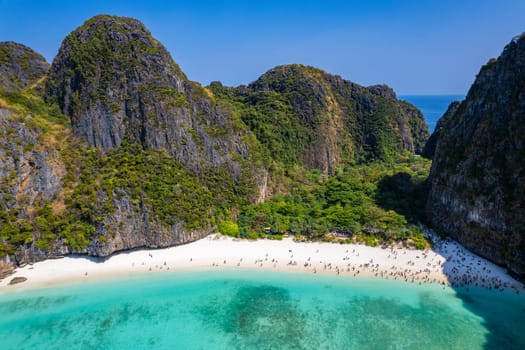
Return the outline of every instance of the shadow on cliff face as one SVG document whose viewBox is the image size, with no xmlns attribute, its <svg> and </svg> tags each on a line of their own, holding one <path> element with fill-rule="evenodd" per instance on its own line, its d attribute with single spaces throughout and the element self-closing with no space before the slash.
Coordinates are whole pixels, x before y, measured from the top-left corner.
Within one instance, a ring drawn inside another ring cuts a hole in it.
<svg viewBox="0 0 525 350">
<path fill-rule="evenodd" d="M 480 317 L 487 330 L 485 349 L 525 349 L 525 334 L 522 329 L 525 324 L 525 291 L 521 288 L 518 295 L 515 289 L 508 289 L 512 284 L 489 279 L 488 274 L 495 266 L 487 263 L 484 259 L 478 257 L 451 239 L 445 239 L 436 244 L 432 250 L 446 258 L 443 266 L 443 270 L 457 295 L 468 310 Z M 428 189 L 426 181 L 417 182 L 407 173 L 401 172 L 384 178 L 379 182 L 375 199 L 377 204 L 386 210 L 392 210 L 403 216 L 411 223 L 425 222 L 425 210 Z M 489 287 L 481 287 L 481 285 L 489 285 Z"/>
</svg>

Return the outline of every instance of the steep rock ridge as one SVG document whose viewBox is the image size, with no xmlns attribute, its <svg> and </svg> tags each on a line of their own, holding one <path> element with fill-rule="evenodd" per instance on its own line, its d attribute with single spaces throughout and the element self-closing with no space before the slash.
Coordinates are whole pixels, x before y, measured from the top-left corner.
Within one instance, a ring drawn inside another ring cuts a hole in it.
<svg viewBox="0 0 525 350">
<path fill-rule="evenodd" d="M 23 96 L 21 92 L 40 86 L 48 69 L 49 65 L 42 56 L 24 45 L 12 42 L 0 42 L 0 218 L 0 278 L 5 277 L 5 272 L 10 272 L 14 266 L 22 262 L 19 258 L 23 248 L 18 250 L 14 246 L 30 245 L 33 239 L 31 223 L 35 209 L 42 201 L 55 202 L 60 196 L 65 169 L 64 165 L 60 160 L 57 141 L 54 137 L 54 132 L 50 132 L 51 139 L 42 135 L 42 129 L 50 126 L 46 121 L 38 119 L 24 108 L 20 108 L 19 103 L 31 104 L 36 107 L 41 102 L 39 98 Z M 50 255 L 36 250 L 32 256 L 44 258 Z M 18 106 L 12 106 L 8 101 L 13 99 Z"/>
<path fill-rule="evenodd" d="M 525 34 L 513 39 L 505 48 L 499 58 L 493 59 L 481 69 L 465 100 L 449 115 L 439 131 L 430 178 L 431 187 L 427 207 L 427 215 L 433 226 L 449 234 L 477 253 L 507 267 L 512 273 L 525 278 L 525 89 Z"/>
<path fill-rule="evenodd" d="M 26 209 L 31 207 L 36 197 L 40 197 L 49 200 L 56 196 L 62 186 L 61 180 L 65 173 L 64 165 L 60 163 L 58 150 L 51 147 L 46 147 L 42 145 L 41 133 L 32 122 L 32 116 L 22 116 L 7 109 L 0 108 L 0 178 L 4 181 L 11 181 L 11 184 L 5 184 L 11 199 L 18 200 L 22 199 Z M 10 201 L 5 201 L 5 209 L 9 210 L 12 206 Z M 52 146 L 51 142 L 46 146 Z"/>
<path fill-rule="evenodd" d="M 113 149 L 121 153 L 106 155 L 91 148 L 73 136 L 66 117 L 60 114 L 57 106 L 48 106 L 38 97 L 11 93 L 0 100 L 0 225 L 0 271 L 14 266 L 73 253 L 88 254 L 94 256 L 107 256 L 117 251 L 142 247 L 166 247 L 199 239 L 208 233 L 211 227 L 207 214 L 214 215 L 217 199 L 196 176 L 184 168 L 164 151 L 145 152 L 141 146 Z"/>
<path fill-rule="evenodd" d="M 268 147 L 273 157 L 287 164 L 299 164 L 311 168 L 316 168 L 325 173 L 333 173 L 337 167 L 350 162 L 374 159 L 385 159 L 402 150 L 420 152 L 429 134 L 422 115 L 413 105 L 397 100 L 394 91 L 385 85 L 377 85 L 366 88 L 315 68 L 296 64 L 275 67 L 247 86 L 242 86 L 226 92 L 222 86 L 214 84 L 210 87 L 213 91 L 229 98 L 233 96 L 245 106 L 241 112 L 242 118 L 256 135 L 260 142 Z"/>
<path fill-rule="evenodd" d="M 50 66 L 43 57 L 28 47 L 18 43 L 12 42 L 0 42 L 0 90 L 11 92 L 17 92 L 30 87 L 41 79 L 46 73 Z"/>
<path fill-rule="evenodd" d="M 224 208 L 229 208 L 233 195 L 227 191 L 237 190 L 236 194 L 248 198 L 250 194 L 242 191 L 232 178 L 237 174 L 242 175 L 240 164 L 243 160 L 239 153 L 237 163 L 223 154 L 221 147 L 231 147 L 242 134 L 232 132 L 232 139 L 227 138 L 227 132 L 234 124 L 226 114 L 213 114 L 214 102 L 204 97 L 205 91 L 189 82 L 184 82 L 191 93 L 196 93 L 191 102 L 197 106 L 192 110 L 200 113 L 192 129 L 182 124 L 183 131 L 200 141 L 198 150 L 202 156 L 210 148 L 209 156 L 193 157 L 190 151 L 183 154 L 196 162 L 185 167 L 170 154 L 168 149 L 145 150 L 149 145 L 130 143 L 134 138 L 124 139 L 122 143 L 101 151 L 93 148 L 83 138 L 72 135 L 69 118 L 63 115 L 56 104 L 47 104 L 30 89 L 5 90 L 0 86 L 0 205 L 2 209 L 0 217 L 0 270 L 9 271 L 12 266 L 38 261 L 51 257 L 74 253 L 107 256 L 117 251 L 142 247 L 154 248 L 171 246 L 199 239 L 210 232 L 214 218 Z M 10 57 L 9 67 L 26 65 L 16 61 L 21 55 Z M 201 178 L 189 170 L 192 165 L 206 172 Z M 215 135 L 199 139 L 199 129 Z M 246 146 L 240 141 L 236 151 L 247 153 Z M 25 81 L 20 78 L 9 76 L 12 81 Z M 205 115 L 206 107 L 212 112 Z M 29 66 L 28 71 L 38 69 Z M 215 192 L 208 190 L 209 185 Z M 213 118 L 220 119 L 218 123 Z"/>
<path fill-rule="evenodd" d="M 67 36 L 51 66 L 47 89 L 49 100 L 56 99 L 64 113 L 70 116 L 74 134 L 85 138 L 91 145 L 105 149 L 117 147 L 124 141 L 139 143 L 146 149 L 165 149 L 177 160 L 197 173 L 206 168 L 227 168 L 238 178 L 240 174 L 239 164 L 233 158 L 247 159 L 249 150 L 242 140 L 242 134 L 226 110 L 220 109 L 209 97 L 206 91 L 197 84 L 189 81 L 165 49 L 137 19 L 99 15 L 87 21 Z"/>
<path fill-rule="evenodd" d="M 236 194 L 255 198 L 255 193 L 250 175 L 254 168 L 249 148 L 245 140 L 249 130 L 225 108 L 216 103 L 210 93 L 197 84 L 188 80 L 166 50 L 137 19 L 100 15 L 87 21 L 67 36 L 51 66 L 47 86 L 47 98 L 49 102 L 57 101 L 64 114 L 70 116 L 73 133 L 104 152 L 93 159 L 92 172 L 107 172 L 121 160 L 123 167 L 131 167 L 136 173 L 137 181 L 144 181 L 147 185 L 137 191 L 138 183 L 124 182 L 120 175 L 90 179 L 91 184 L 103 183 L 97 191 L 95 204 L 88 209 L 101 220 L 85 223 L 95 228 L 88 247 L 81 250 L 95 256 L 106 256 L 115 251 L 141 247 L 167 247 L 201 238 L 210 231 L 217 207 L 226 210 Z M 151 173 L 146 176 L 144 172 L 150 171 L 144 163 L 145 159 L 156 159 L 158 163 L 151 163 Z M 193 212 L 199 215 L 200 224 L 196 224 Z M 159 197 L 172 202 L 160 203 Z M 179 179 L 182 183 L 173 183 L 173 177 Z M 86 166 L 79 163 L 80 173 Z M 214 189 L 215 193 L 209 193 L 208 186 Z M 105 158 L 104 165 L 99 162 L 99 158 Z M 132 159 L 139 164 L 129 164 Z"/>
<path fill-rule="evenodd" d="M 0 205 L 1 209 L 0 222 L 0 250 L 4 262 L 17 264 L 44 259 L 51 256 L 68 252 L 67 248 L 63 246 L 62 242 L 56 241 L 51 249 L 45 250 L 38 249 L 34 243 L 43 233 L 34 227 L 34 219 L 38 216 L 37 211 L 42 203 L 51 203 L 57 211 L 61 211 L 63 206 L 63 181 L 66 174 L 66 168 L 60 156 L 62 138 L 67 136 L 68 132 L 59 125 L 54 125 L 16 108 L 0 108 Z M 54 128 L 44 135 L 43 128 Z"/>
<path fill-rule="evenodd" d="M 314 68 L 295 65 L 274 68 L 248 87 L 226 88 L 215 84 L 205 89 L 187 79 L 162 45 L 156 41 L 140 22 L 133 19 L 101 15 L 91 19 L 66 37 L 46 76 L 47 63 L 19 54 L 8 59 L 9 74 L 2 75 L 9 85 L 0 85 L 0 203 L 3 209 L 0 219 L 0 255 L 5 263 L 21 264 L 72 253 L 107 256 L 117 251 L 142 247 L 167 247 L 201 238 L 222 221 L 234 219 L 241 208 L 249 203 L 259 202 L 275 193 L 285 193 L 294 180 L 286 174 L 291 165 L 298 165 L 297 172 L 309 167 L 332 173 L 337 167 L 353 162 L 391 158 L 403 150 L 418 151 L 428 133 L 421 114 L 412 105 L 397 100 L 393 91 L 385 85 L 363 87 Z M 35 95 L 34 84 L 41 86 L 45 82 L 45 104 L 40 93 Z"/>
</svg>

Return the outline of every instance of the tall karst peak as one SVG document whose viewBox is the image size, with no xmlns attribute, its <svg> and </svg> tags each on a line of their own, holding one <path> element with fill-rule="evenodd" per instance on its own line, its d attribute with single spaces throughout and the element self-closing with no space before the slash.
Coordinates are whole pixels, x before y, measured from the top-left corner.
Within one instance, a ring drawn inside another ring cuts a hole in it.
<svg viewBox="0 0 525 350">
<path fill-rule="evenodd" d="M 289 194 L 303 182 L 298 174 L 314 168 L 334 175 L 340 168 L 364 161 L 396 160 L 410 151 L 418 151 L 429 133 L 422 116 L 414 106 L 397 99 L 393 90 L 384 85 L 364 87 L 316 68 L 297 64 L 274 67 L 248 86 L 226 87 L 216 82 L 205 88 L 188 80 L 167 51 L 138 20 L 129 18 L 100 15 L 88 20 L 64 39 L 50 69 L 42 58 L 36 60 L 43 68 L 29 80 L 19 73 L 14 75 L 22 84 L 15 83 L 15 93 L 5 94 L 16 108 L 1 111 L 5 134 L 2 140 L 5 152 L 0 165 L 4 185 L 0 194 L 0 203 L 7 209 L 0 219 L 0 225 L 8 224 L 0 250 L 19 263 L 41 260 L 47 257 L 72 253 L 106 256 L 116 251 L 141 247 L 164 247 L 187 242 L 204 237 L 218 222 L 238 219 L 241 210 L 279 194 Z M 41 79 L 45 82 L 45 101 L 25 90 Z M 1 63 L 15 63 L 24 68 L 26 64 L 10 59 Z M 33 52 L 16 46 L 14 52 Z"/>
<path fill-rule="evenodd" d="M 201 171 L 207 167 L 217 168 L 225 165 L 238 173 L 238 167 L 232 159 L 232 152 L 246 156 L 247 150 L 240 139 L 240 135 L 232 131 L 231 119 L 227 110 L 220 110 L 200 85 L 189 81 L 165 49 L 137 19 L 99 15 L 89 20 L 66 37 L 52 65 L 47 86 L 47 93 L 50 99 L 56 99 L 65 114 L 70 116 L 74 133 L 86 139 L 91 145 L 104 149 L 116 148 L 124 141 L 139 143 L 146 149 L 165 149 L 177 160 L 195 171 Z M 215 130 L 214 136 L 210 136 L 210 129 Z M 230 135 L 227 139 L 216 135 Z"/>
<path fill-rule="evenodd" d="M 49 67 L 44 57 L 25 45 L 13 42 L 0 42 L 0 90 L 11 92 L 17 92 L 31 87 L 44 77 Z"/>
<path fill-rule="evenodd" d="M 403 151 L 420 152 L 428 136 L 428 129 L 421 113 L 413 106 L 397 99 L 392 89 L 385 85 L 378 85 L 367 88 L 313 67 L 296 64 L 274 67 L 246 87 L 239 87 L 227 96 L 236 95 L 247 108 L 241 113 L 244 121 L 255 133 L 260 142 L 266 145 L 277 160 L 319 169 L 325 173 L 334 173 L 336 168 L 354 162 L 391 158 L 395 154 Z M 209 86 L 213 90 L 224 90 L 217 86 Z"/>
<path fill-rule="evenodd" d="M 510 270 L 523 278 L 525 274 L 525 202 L 525 35 L 520 35 L 509 43 L 498 58 L 490 60 L 479 72 L 464 101 L 453 106 L 441 120 L 434 136 L 430 141 L 429 149 L 435 147 L 430 178 L 431 187 L 427 209 L 428 216 L 432 225 L 450 234 L 472 250 L 498 263 L 507 265 Z"/>
</svg>

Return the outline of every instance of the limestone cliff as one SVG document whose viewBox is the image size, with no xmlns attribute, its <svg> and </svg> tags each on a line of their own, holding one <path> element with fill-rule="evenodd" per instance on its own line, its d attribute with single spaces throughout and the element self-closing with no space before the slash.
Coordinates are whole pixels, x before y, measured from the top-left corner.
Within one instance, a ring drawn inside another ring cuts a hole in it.
<svg viewBox="0 0 525 350">
<path fill-rule="evenodd" d="M 43 234 L 34 224 L 38 209 L 42 202 L 51 203 L 57 211 L 62 210 L 63 198 L 63 180 L 66 170 L 60 156 L 61 142 L 67 137 L 68 133 L 61 125 L 49 123 L 45 120 L 33 115 L 18 107 L 14 107 L 1 99 L 4 105 L 0 110 L 0 182 L 1 186 L 0 193 L 0 256 L 4 254 L 3 261 L 9 263 L 18 263 L 42 259 L 57 254 L 66 252 L 59 242 L 55 242 L 53 251 L 44 251 L 36 248 L 33 243 Z M 24 256 L 27 249 L 31 251 L 29 260 Z M 48 128 L 53 129 L 44 134 L 42 130 Z"/>
<path fill-rule="evenodd" d="M 231 116 L 228 109 L 220 107 L 203 88 L 187 79 L 165 50 L 138 21 L 122 17 L 96 16 L 66 37 L 47 77 L 48 66 L 35 58 L 42 57 L 26 48 L 31 56 L 19 53 L 21 45 L 8 43 L 9 57 L 0 67 L 0 82 L 9 82 L 0 87 L 0 167 L 2 215 L 0 219 L 0 254 L 4 260 L 19 264 L 41 260 L 48 257 L 73 253 L 107 256 L 117 251 L 142 247 L 166 247 L 199 239 L 211 230 L 216 219 L 226 214 L 234 204 L 255 200 L 255 185 L 250 176 L 253 166 L 249 164 L 252 159 L 244 139 L 249 130 Z M 34 83 L 46 79 L 45 104 L 33 88 Z"/>
<path fill-rule="evenodd" d="M 460 101 L 453 101 L 448 107 L 446 111 L 443 115 L 438 121 L 436 127 L 434 131 L 427 141 L 421 153 L 422 156 L 431 159 L 434 157 L 436 146 L 439 139 L 444 130 L 446 130 L 446 125 L 448 121 L 452 118 L 457 111 L 460 105 L 461 105 Z"/>
<path fill-rule="evenodd" d="M 70 116 L 74 134 L 84 138 L 93 146 L 108 149 L 120 146 L 123 141 L 139 143 L 146 149 L 165 149 L 177 160 L 197 173 L 207 168 L 227 167 L 235 177 L 240 177 L 239 163 L 232 158 L 247 159 L 249 149 L 242 140 L 242 132 L 237 129 L 227 111 L 220 108 L 209 98 L 207 92 L 197 84 L 189 81 L 162 45 L 154 39 L 142 23 L 135 19 L 100 15 L 89 20 L 66 37 L 52 64 L 47 85 L 48 100 L 56 100 L 65 114 Z"/>
<path fill-rule="evenodd" d="M 431 188 L 427 205 L 427 215 L 433 226 L 449 234 L 477 253 L 507 267 L 514 274 L 525 278 L 525 77 L 525 35 L 520 35 L 507 45 L 499 58 L 490 60 L 480 71 L 465 100 L 449 114 L 439 130 L 430 177 Z"/>
<path fill-rule="evenodd" d="M 49 65 L 43 57 L 28 47 L 18 43 L 10 42 L 0 42 L 0 90 L 11 92 L 17 92 L 30 87 L 44 77 L 49 67 Z"/>
<path fill-rule="evenodd" d="M 141 247 L 167 247 L 201 238 L 208 233 L 211 227 L 209 215 L 214 215 L 218 200 L 196 177 L 167 154 L 156 151 L 147 152 L 138 147 L 119 147 L 118 151 L 107 154 L 99 153 L 73 137 L 67 118 L 50 106 L 45 105 L 40 99 L 26 92 L 22 94 L 7 94 L 0 98 L 0 246 L 0 258 L 7 267 L 41 260 L 46 258 L 73 253 L 89 254 L 95 256 L 107 256 L 116 251 Z"/>
<path fill-rule="evenodd" d="M 142 247 L 165 247 L 192 241 L 205 236 L 220 221 L 236 219 L 241 208 L 264 199 L 276 192 L 286 193 L 288 184 L 298 186 L 285 172 L 292 166 L 299 166 L 299 172 L 313 167 L 330 174 L 338 167 L 361 161 L 393 159 L 402 152 L 420 152 L 429 133 L 421 113 L 410 104 L 398 100 L 390 88 L 382 85 L 363 87 L 317 69 L 298 65 L 276 67 L 248 86 L 226 88 L 217 83 L 205 88 L 188 80 L 167 51 L 140 22 L 134 19 L 101 15 L 89 20 L 66 37 L 50 68 L 41 56 L 17 43 L 0 44 L 0 207 L 0 257 L 4 262 L 20 264 L 71 253 L 107 256 L 117 251 Z"/>
<path fill-rule="evenodd" d="M 210 85 L 213 92 L 242 102 L 243 108 L 240 113 L 244 122 L 250 127 L 260 142 L 267 146 L 273 158 L 288 164 L 300 164 L 310 168 L 316 168 L 326 173 L 333 173 L 336 168 L 348 163 L 376 159 L 387 159 L 404 150 L 420 153 L 429 134 L 427 126 L 420 111 L 408 103 L 397 100 L 396 96 L 392 89 L 385 85 L 364 87 L 318 69 L 300 65 L 287 65 L 273 68 L 251 84 L 226 91 L 218 83 Z"/>
</svg>

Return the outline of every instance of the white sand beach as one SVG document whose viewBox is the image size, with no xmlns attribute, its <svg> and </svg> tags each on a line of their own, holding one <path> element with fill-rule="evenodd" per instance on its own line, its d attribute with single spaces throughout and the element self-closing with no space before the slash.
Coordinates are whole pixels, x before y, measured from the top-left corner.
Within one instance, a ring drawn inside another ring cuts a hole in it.
<svg viewBox="0 0 525 350">
<path fill-rule="evenodd" d="M 525 292 L 523 285 L 508 275 L 505 270 L 473 254 L 452 240 L 438 241 L 432 250 L 421 251 L 402 248 L 385 248 L 351 244 L 317 243 L 298 243 L 287 237 L 281 241 L 263 240 L 254 241 L 233 239 L 225 236 L 211 235 L 203 239 L 189 244 L 163 249 L 122 252 L 103 260 L 80 256 L 74 256 L 44 261 L 18 268 L 14 274 L 0 281 L 0 292 L 36 287 L 51 286 L 58 283 L 83 281 L 116 276 L 128 276 L 136 274 L 172 272 L 183 270 L 225 269 L 280 270 L 309 273 L 327 273 L 336 274 L 344 278 L 352 278 L 358 276 L 373 276 L 401 280 L 411 283 L 436 283 L 444 285 L 465 286 L 482 286 L 494 289 L 510 289 L 517 293 Z M 8 285 L 14 277 L 26 277 L 27 281 L 14 285 Z"/>
</svg>

